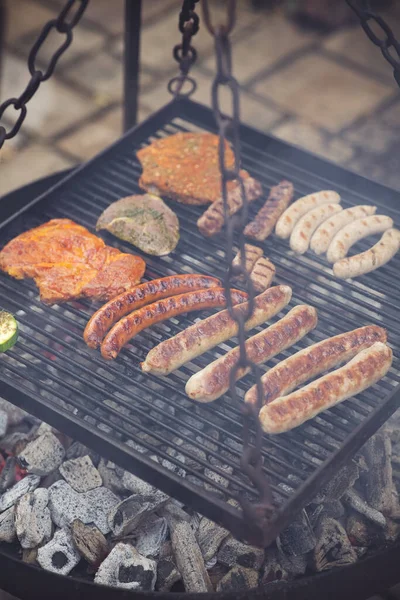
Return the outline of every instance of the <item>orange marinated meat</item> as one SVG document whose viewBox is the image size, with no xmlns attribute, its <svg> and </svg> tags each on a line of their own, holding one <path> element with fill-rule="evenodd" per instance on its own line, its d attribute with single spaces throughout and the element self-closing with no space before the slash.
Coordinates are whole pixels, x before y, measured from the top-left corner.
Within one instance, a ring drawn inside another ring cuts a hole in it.
<svg viewBox="0 0 400 600">
<path fill-rule="evenodd" d="M 106 301 L 123 292 L 131 289 L 139 282 L 145 271 L 145 262 L 138 256 L 122 253 L 118 249 L 107 246 L 102 239 L 91 233 L 85 228 L 68 219 L 54 219 L 22 234 L 10 241 L 0 253 L 0 269 L 17 279 L 33 278 L 39 288 L 41 301 L 52 304 L 82 297 Z"/>
<path fill-rule="evenodd" d="M 168 197 L 185 204 L 202 205 L 211 203 L 221 198 L 221 176 L 219 168 L 218 146 L 219 142 L 218 136 L 210 133 L 179 133 L 157 140 L 136 153 L 143 168 L 143 172 L 139 182 L 141 188 L 152 194 Z M 227 168 L 234 168 L 234 155 L 227 142 L 226 145 L 225 161 Z M 229 181 L 227 189 L 234 189 L 237 184 Z M 242 177 L 246 178 L 249 174 L 245 171 L 241 171 Z"/>
</svg>

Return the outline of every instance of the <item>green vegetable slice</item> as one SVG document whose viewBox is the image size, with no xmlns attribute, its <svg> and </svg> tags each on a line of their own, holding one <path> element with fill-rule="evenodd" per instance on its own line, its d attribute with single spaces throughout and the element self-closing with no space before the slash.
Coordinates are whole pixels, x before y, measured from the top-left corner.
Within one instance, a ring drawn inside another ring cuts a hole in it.
<svg viewBox="0 0 400 600">
<path fill-rule="evenodd" d="M 11 348 L 16 342 L 18 337 L 18 324 L 16 320 L 13 315 L 5 311 L 0 310 L 0 352 L 5 352 Z"/>
</svg>

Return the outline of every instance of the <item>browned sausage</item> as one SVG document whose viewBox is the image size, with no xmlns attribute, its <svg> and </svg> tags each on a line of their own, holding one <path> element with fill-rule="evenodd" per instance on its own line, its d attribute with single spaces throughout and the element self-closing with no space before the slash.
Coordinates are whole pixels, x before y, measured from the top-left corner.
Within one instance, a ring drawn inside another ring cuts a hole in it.
<svg viewBox="0 0 400 600">
<path fill-rule="evenodd" d="M 223 288 L 212 288 L 193 291 L 163 299 L 143 307 L 122 318 L 110 331 L 106 336 L 101 346 L 101 353 L 104 359 L 110 360 L 115 358 L 126 343 L 141 331 L 150 326 L 175 316 L 192 311 L 226 306 L 226 300 Z M 247 300 L 247 293 L 236 290 L 232 290 L 232 300 L 234 304 L 241 304 Z"/>
<path fill-rule="evenodd" d="M 259 417 L 263 430 L 270 434 L 276 434 L 291 430 L 317 415 L 321 412 L 363 391 L 375 383 L 386 374 L 392 363 L 392 351 L 385 343 L 377 342 L 370 347 L 361 351 L 346 365 L 320 378 L 306 386 L 286 396 L 281 397 L 262 407 Z"/>
<path fill-rule="evenodd" d="M 173 295 L 185 293 L 192 290 L 212 288 L 221 286 L 221 282 L 217 278 L 196 274 L 184 274 L 161 278 L 140 284 L 128 292 L 121 294 L 104 305 L 97 311 L 93 315 L 87 324 L 83 334 L 84 340 L 89 347 L 94 348 L 99 347 L 106 333 L 111 327 L 114 324 L 127 314 L 145 305 Z"/>
<path fill-rule="evenodd" d="M 376 325 L 368 325 L 327 339 L 303 349 L 276 365 L 265 373 L 261 378 L 264 397 L 264 404 L 268 404 L 277 398 L 286 395 L 300 385 L 325 371 L 351 359 L 360 351 L 379 341 L 384 343 L 388 340 L 386 330 Z M 245 395 L 245 402 L 257 405 L 257 389 L 254 385 Z"/>
</svg>

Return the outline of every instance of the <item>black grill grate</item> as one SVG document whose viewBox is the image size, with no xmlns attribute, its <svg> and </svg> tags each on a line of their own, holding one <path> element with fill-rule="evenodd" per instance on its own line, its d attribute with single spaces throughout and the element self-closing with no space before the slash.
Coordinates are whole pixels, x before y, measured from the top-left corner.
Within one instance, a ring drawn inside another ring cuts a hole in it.
<svg viewBox="0 0 400 600">
<path fill-rule="evenodd" d="M 228 396 L 210 405 L 193 404 L 184 394 L 184 384 L 190 375 L 236 344 L 233 339 L 162 379 L 142 373 L 138 364 L 155 344 L 200 318 L 195 314 L 172 319 L 139 334 L 114 363 L 104 362 L 99 353 L 88 350 L 82 339 L 83 328 L 94 309 L 86 300 L 48 308 L 39 302 L 35 286 L 29 281 L 16 281 L 0 275 L 1 307 L 16 313 L 22 330 L 18 344 L 1 359 L 1 395 L 96 449 L 100 453 L 245 538 L 250 534 L 233 500 L 240 492 L 253 501 L 256 493 L 240 469 L 241 439 L 241 415 Z M 387 327 L 395 356 L 394 366 L 384 379 L 367 392 L 336 407 L 294 431 L 278 436 L 264 436 L 264 463 L 278 508 L 268 531 L 259 536 L 265 543 L 274 538 L 293 513 L 310 500 L 322 482 L 329 478 L 395 410 L 399 393 L 392 394 L 400 380 L 398 361 L 400 342 L 399 257 L 377 272 L 350 283 L 334 280 L 325 261 L 310 253 L 300 258 L 294 256 L 287 244 L 270 237 L 263 245 L 266 253 L 277 266 L 277 283 L 288 283 L 294 290 L 289 309 L 299 303 L 310 303 L 318 309 L 319 327 L 293 348 L 269 362 L 269 366 L 310 343 L 371 322 Z M 51 218 L 69 217 L 92 230 L 101 211 L 113 200 L 139 191 L 137 181 L 141 170 L 134 152 L 150 140 L 182 130 L 214 129 L 211 111 L 188 101 L 178 101 L 165 108 L 28 207 L 18 207 L 0 203 L 1 236 L 2 242 Z M 296 197 L 321 189 L 333 188 L 342 194 L 344 206 L 373 202 L 400 225 L 400 209 L 395 192 L 350 173 L 244 126 L 242 130 L 244 167 L 261 180 L 265 191 L 284 177 L 295 184 Z M 203 208 L 175 205 L 181 226 L 181 238 L 176 253 L 159 259 L 146 257 L 148 278 L 188 272 L 223 276 L 223 239 L 204 239 L 194 225 Z M 106 235 L 106 241 L 128 252 L 133 248 Z M 250 376 L 238 384 L 242 395 L 251 382 Z M 366 243 L 359 243 L 355 251 L 365 249 Z M 252 208 L 253 214 L 260 205 L 258 201 Z"/>
</svg>

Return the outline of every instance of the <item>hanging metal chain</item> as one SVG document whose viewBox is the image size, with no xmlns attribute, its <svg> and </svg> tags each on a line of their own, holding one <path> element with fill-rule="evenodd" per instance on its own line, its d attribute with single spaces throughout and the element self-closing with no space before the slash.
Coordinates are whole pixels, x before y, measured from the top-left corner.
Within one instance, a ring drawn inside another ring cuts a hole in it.
<svg viewBox="0 0 400 600">
<path fill-rule="evenodd" d="M 368 1 L 346 0 L 347 4 L 357 15 L 365 32 L 369 38 L 375 45 L 379 47 L 384 57 L 390 64 L 393 68 L 396 82 L 400 87 L 400 44 L 396 39 L 392 30 L 383 18 L 370 9 L 370 4 Z M 371 21 L 379 27 L 382 37 L 381 37 L 371 28 Z"/>
<path fill-rule="evenodd" d="M 197 57 L 197 53 L 195 49 L 191 44 L 192 37 L 198 32 L 200 21 L 199 17 L 195 11 L 195 5 L 200 0 L 183 0 L 182 9 L 179 15 L 179 30 L 182 34 L 182 42 L 174 47 L 173 52 L 173 57 L 179 64 L 180 74 L 172 78 L 168 84 L 168 90 L 175 98 L 181 96 L 189 97 L 195 92 L 197 85 L 194 79 L 189 76 L 189 72 Z M 182 92 L 183 88 L 186 83 L 191 84 L 187 92 Z"/>
<path fill-rule="evenodd" d="M 0 104 L 0 122 L 7 108 L 11 106 L 19 113 L 12 127 L 8 131 L 4 126 L 0 125 L 0 150 L 5 141 L 12 138 L 17 135 L 24 121 L 27 114 L 27 104 L 32 98 L 42 82 L 48 80 L 53 73 L 59 59 L 71 44 L 73 36 L 72 32 L 74 28 L 80 20 L 87 6 L 89 0 L 68 0 L 56 19 L 50 20 L 43 28 L 40 34 L 34 44 L 30 52 L 28 60 L 28 66 L 31 78 L 24 91 L 17 97 L 11 98 Z M 54 53 L 50 60 L 46 70 L 44 72 L 37 68 L 36 62 L 38 53 L 43 44 L 53 30 L 65 35 L 65 39 Z M 72 10 L 75 4 L 77 5 L 74 13 Z"/>
<path fill-rule="evenodd" d="M 259 367 L 248 358 L 246 350 L 246 334 L 245 323 L 253 312 L 255 292 L 249 275 L 245 268 L 246 258 L 244 228 L 248 220 L 248 203 L 241 174 L 240 124 L 239 84 L 232 74 L 231 48 L 229 34 L 235 25 L 236 0 L 227 0 L 227 18 L 225 24 L 216 26 L 212 24 L 208 0 L 203 0 L 203 16 L 206 27 L 214 37 L 216 56 L 216 75 L 212 85 L 212 105 L 219 132 L 219 165 L 220 165 L 226 236 L 226 255 L 227 269 L 224 282 L 228 311 L 237 324 L 240 354 L 237 362 L 230 375 L 230 391 L 233 401 L 240 406 L 244 421 L 243 430 L 243 452 L 241 462 L 242 469 L 259 491 L 260 496 L 258 504 L 251 504 L 243 498 L 241 500 L 244 516 L 249 523 L 263 528 L 269 520 L 273 510 L 272 495 L 268 481 L 262 469 L 262 431 L 258 417 L 262 401 L 262 387 Z M 258 394 L 258 407 L 253 408 L 239 400 L 236 389 L 236 381 L 238 369 L 249 368 L 255 377 Z M 239 313 L 233 309 L 231 290 L 232 279 L 240 275 L 244 280 L 244 284 L 249 297 L 247 311 Z M 243 207 L 240 213 L 229 216 L 227 196 L 228 181 L 235 181 L 239 185 Z M 229 90 L 232 109 L 231 117 L 223 114 L 220 95 L 223 88 Z M 232 168 L 226 161 L 227 135 L 231 138 L 234 155 L 234 164 Z M 239 246 L 241 261 L 239 266 L 232 266 L 234 242 Z M 254 423 L 256 437 L 252 440 L 251 428 Z"/>
</svg>

